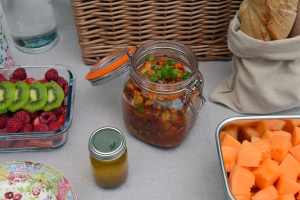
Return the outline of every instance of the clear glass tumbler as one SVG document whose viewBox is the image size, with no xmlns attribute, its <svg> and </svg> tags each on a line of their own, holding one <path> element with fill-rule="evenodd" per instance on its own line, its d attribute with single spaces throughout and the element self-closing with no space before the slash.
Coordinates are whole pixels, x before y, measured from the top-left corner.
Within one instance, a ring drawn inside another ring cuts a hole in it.
<svg viewBox="0 0 300 200">
<path fill-rule="evenodd" d="M 4 15 L 6 20 L 16 48 L 24 52 L 29 53 L 40 53 L 48 50 L 54 46 L 58 41 L 57 27 L 53 11 L 52 4 L 51 0 L 1 0 L 2 7 Z"/>
</svg>

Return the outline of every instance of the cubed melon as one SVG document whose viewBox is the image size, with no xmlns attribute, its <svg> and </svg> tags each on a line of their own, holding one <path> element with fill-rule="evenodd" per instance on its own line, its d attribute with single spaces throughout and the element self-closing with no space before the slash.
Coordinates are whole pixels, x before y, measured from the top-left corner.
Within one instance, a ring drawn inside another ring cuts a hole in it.
<svg viewBox="0 0 300 200">
<path fill-rule="evenodd" d="M 291 133 L 293 131 L 294 127 L 299 126 L 300 126 L 300 119 L 289 119 L 285 120 L 286 122 L 283 128 L 281 129 L 283 130 Z"/>
<path fill-rule="evenodd" d="M 261 136 L 264 132 L 268 131 L 271 131 L 282 130 L 282 129 L 284 126 L 286 122 L 283 120 L 273 119 L 269 119 L 271 120 L 263 120 L 259 121 L 256 127 L 257 130 L 260 134 Z"/>
<path fill-rule="evenodd" d="M 273 135 L 271 141 L 271 155 L 272 159 L 276 160 L 277 161 L 282 162 L 282 160 L 286 157 L 288 153 L 290 148 L 292 147 L 292 144 L 290 138 L 291 137 L 279 135 Z"/>
<path fill-rule="evenodd" d="M 299 144 L 300 144 L 300 127 L 295 127 L 293 130 L 291 140 L 293 146 L 295 146 Z"/>
<path fill-rule="evenodd" d="M 257 141 L 262 140 L 260 137 L 252 136 L 251 137 L 251 142 L 253 142 Z"/>
<path fill-rule="evenodd" d="M 278 180 L 275 185 L 276 188 L 280 196 L 283 195 L 287 194 L 291 194 L 295 195 L 299 190 L 300 192 L 300 184 L 297 182 L 288 177 L 284 176 L 280 176 Z"/>
<path fill-rule="evenodd" d="M 236 200 L 251 200 L 252 194 L 247 194 L 249 195 L 234 195 L 235 199 Z"/>
<path fill-rule="evenodd" d="M 229 124 L 227 125 L 221 130 L 224 131 L 228 134 L 230 135 L 236 139 L 238 139 L 238 126 L 233 124 Z"/>
<path fill-rule="evenodd" d="M 238 139 L 240 141 L 246 140 L 250 141 L 252 136 L 259 137 L 260 137 L 260 135 L 256 128 L 247 126 L 248 127 L 241 127 L 239 132 Z"/>
<path fill-rule="evenodd" d="M 275 135 L 287 136 L 287 137 L 291 138 L 291 133 L 285 131 L 279 130 L 277 131 L 266 131 L 261 137 L 261 139 L 270 139 Z"/>
<path fill-rule="evenodd" d="M 226 173 L 227 172 L 231 172 L 231 171 L 235 165 L 237 161 L 238 149 L 233 147 L 227 146 L 221 146 L 223 161 Z"/>
<path fill-rule="evenodd" d="M 255 180 L 255 177 L 253 173 L 246 169 L 236 164 L 229 175 L 228 181 L 231 192 L 234 195 L 247 195 L 251 194 L 251 188 L 254 184 Z"/>
<path fill-rule="evenodd" d="M 279 177 L 280 177 L 283 172 L 279 165 L 270 158 L 268 158 L 257 168 L 252 171 L 255 177 L 255 185 L 262 189 L 269 187 L 269 186 L 274 184 Z"/>
<path fill-rule="evenodd" d="M 251 143 L 259 149 L 262 153 L 262 161 L 266 160 L 267 158 L 271 158 L 271 139 L 263 139 L 265 140 L 260 140 L 252 142 Z"/>
<path fill-rule="evenodd" d="M 267 187 L 266 188 L 259 191 L 253 195 L 251 199 L 254 200 L 275 200 L 279 195 L 276 188 L 272 185 L 271 185 Z"/>
<path fill-rule="evenodd" d="M 287 155 L 284 159 L 280 164 L 280 168 L 283 170 L 283 176 L 286 176 L 290 178 L 295 181 L 296 181 L 300 172 L 300 164 L 291 154 L 287 154 Z"/>
<path fill-rule="evenodd" d="M 298 145 L 297 145 L 289 149 L 289 151 L 295 159 L 299 162 L 300 162 L 300 144 Z"/>
<path fill-rule="evenodd" d="M 293 194 L 288 194 L 280 196 L 275 200 L 295 200 L 295 198 Z"/>
<path fill-rule="evenodd" d="M 230 135 L 229 134 L 225 134 L 221 143 L 221 146 L 228 146 L 233 147 L 239 149 L 241 145 L 241 143 L 236 139 Z"/>
<path fill-rule="evenodd" d="M 257 167 L 261 164 L 262 160 L 262 152 L 258 148 L 248 141 L 246 140 L 243 141 L 238 153 L 238 157 L 237 161 L 238 165 L 245 167 Z"/>
<path fill-rule="evenodd" d="M 226 133 L 225 131 L 220 131 L 219 137 L 220 141 L 220 144 L 223 139 Z"/>
</svg>

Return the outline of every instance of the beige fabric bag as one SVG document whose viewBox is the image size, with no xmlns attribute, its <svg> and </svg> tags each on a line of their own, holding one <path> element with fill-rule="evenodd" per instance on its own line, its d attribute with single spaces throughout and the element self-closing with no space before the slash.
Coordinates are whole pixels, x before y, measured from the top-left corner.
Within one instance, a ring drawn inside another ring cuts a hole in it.
<svg viewBox="0 0 300 200">
<path fill-rule="evenodd" d="M 254 39 L 248 36 L 239 30 L 240 24 L 237 13 L 230 24 L 228 32 L 228 47 L 234 55 L 231 62 L 232 68 L 232 72 L 230 76 L 225 78 L 214 90 L 210 95 L 210 101 L 220 103 L 239 113 L 246 114 L 266 114 L 285 110 L 300 106 L 300 36 L 292 38 L 265 42 L 265 41 Z"/>
</svg>

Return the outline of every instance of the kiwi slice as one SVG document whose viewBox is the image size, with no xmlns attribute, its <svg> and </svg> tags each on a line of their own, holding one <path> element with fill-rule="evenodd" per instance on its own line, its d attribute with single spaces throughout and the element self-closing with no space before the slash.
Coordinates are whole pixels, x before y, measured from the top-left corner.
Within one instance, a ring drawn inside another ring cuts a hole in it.
<svg viewBox="0 0 300 200">
<path fill-rule="evenodd" d="M 47 102 L 47 89 L 45 85 L 38 81 L 34 81 L 36 82 L 33 82 L 28 85 L 29 87 L 29 99 L 25 105 L 24 104 L 23 110 L 33 113 L 40 110 L 43 110 Z"/>
<path fill-rule="evenodd" d="M 24 105 L 28 102 L 29 98 L 29 88 L 28 84 L 23 81 L 19 81 L 15 83 L 15 96 L 13 102 L 9 105 L 7 109 L 12 112 L 16 112 L 18 110 L 22 109 Z"/>
<path fill-rule="evenodd" d="M 62 89 L 56 82 L 52 81 L 53 82 L 47 82 L 43 84 L 46 86 L 48 95 L 47 102 L 47 103 L 43 110 L 46 111 L 50 111 L 61 106 L 62 102 L 63 101 L 65 97 L 64 92 Z"/>
<path fill-rule="evenodd" d="M 13 102 L 15 95 L 15 87 L 14 83 L 12 83 L 8 81 L 3 81 L 5 82 L 0 83 L 0 110 L 4 110 Z"/>
</svg>

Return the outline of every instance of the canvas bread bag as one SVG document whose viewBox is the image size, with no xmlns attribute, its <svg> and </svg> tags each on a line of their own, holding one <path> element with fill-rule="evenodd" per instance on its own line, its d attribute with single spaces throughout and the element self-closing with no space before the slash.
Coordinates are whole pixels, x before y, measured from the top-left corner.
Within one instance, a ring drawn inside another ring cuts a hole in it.
<svg viewBox="0 0 300 200">
<path fill-rule="evenodd" d="M 264 41 L 255 39 L 243 33 L 240 29 L 240 22 L 238 18 L 238 13 L 230 23 L 228 31 L 228 47 L 233 54 L 233 57 L 231 62 L 232 70 L 231 74 L 222 81 L 213 91 L 210 95 L 210 101 L 222 104 L 239 113 L 244 114 L 267 114 L 293 108 L 300 106 L 300 36 L 280 40 Z"/>
</svg>

